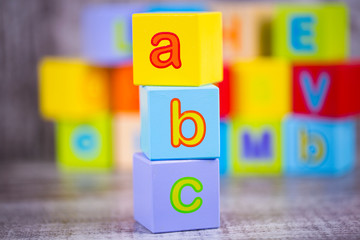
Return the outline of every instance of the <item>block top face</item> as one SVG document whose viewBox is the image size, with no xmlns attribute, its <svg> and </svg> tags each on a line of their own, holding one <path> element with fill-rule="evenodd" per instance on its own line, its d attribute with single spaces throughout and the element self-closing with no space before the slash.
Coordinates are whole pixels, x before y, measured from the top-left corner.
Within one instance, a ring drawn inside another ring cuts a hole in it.
<svg viewBox="0 0 360 240">
<path fill-rule="evenodd" d="M 348 10 L 345 4 L 339 3 L 325 3 L 321 4 L 306 5 L 304 4 L 280 4 L 277 8 L 274 21 L 273 48 L 273 54 L 276 56 L 286 57 L 295 60 L 339 60 L 344 59 L 348 56 L 349 36 L 349 31 Z M 333 46 L 337 46 L 335 49 Z"/>
<path fill-rule="evenodd" d="M 216 12 L 210 13 L 200 12 L 202 13 L 155 13 L 133 14 L 133 47 L 134 81 L 134 85 L 176 86 L 198 86 L 221 81 L 222 79 L 222 36 L 221 13 Z"/>
</svg>

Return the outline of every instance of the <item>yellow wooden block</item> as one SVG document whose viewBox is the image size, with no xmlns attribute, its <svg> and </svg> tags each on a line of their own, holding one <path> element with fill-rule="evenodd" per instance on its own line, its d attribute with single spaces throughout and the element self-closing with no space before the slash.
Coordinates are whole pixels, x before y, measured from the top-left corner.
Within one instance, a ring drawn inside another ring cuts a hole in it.
<svg viewBox="0 0 360 240">
<path fill-rule="evenodd" d="M 256 4 L 228 2 L 215 2 L 211 4 L 211 9 L 213 10 L 222 12 L 223 18 L 223 43 L 224 59 L 227 63 L 237 59 L 262 56 L 270 56 L 271 42 L 268 40 L 271 39 L 271 22 L 274 15 L 274 5 L 264 3 L 260 4 Z"/>
<path fill-rule="evenodd" d="M 291 71 L 289 62 L 285 60 L 279 59 L 262 58 L 247 61 L 237 62 L 232 66 L 233 76 L 232 99 L 234 116 L 242 116 L 255 118 L 258 117 L 282 117 L 291 110 Z"/>
<path fill-rule="evenodd" d="M 108 109 L 108 74 L 106 70 L 101 68 L 90 66 L 80 60 L 75 59 L 55 58 L 48 57 L 42 60 L 39 66 L 39 94 L 40 110 L 43 117 L 50 119 L 81 119 L 88 118 L 104 110 Z"/>
<path fill-rule="evenodd" d="M 221 13 L 215 12 L 209 13 L 157 13 L 133 14 L 133 51 L 134 85 L 179 86 L 197 86 L 222 81 L 222 32 Z"/>
<path fill-rule="evenodd" d="M 114 132 L 113 130 L 114 144 L 114 150 L 115 166 L 117 170 L 123 171 L 127 171 L 132 170 L 133 153 L 141 151 L 140 146 L 140 118 L 139 113 L 120 113 L 122 114 L 115 115 L 113 119 L 113 124 Z"/>
</svg>

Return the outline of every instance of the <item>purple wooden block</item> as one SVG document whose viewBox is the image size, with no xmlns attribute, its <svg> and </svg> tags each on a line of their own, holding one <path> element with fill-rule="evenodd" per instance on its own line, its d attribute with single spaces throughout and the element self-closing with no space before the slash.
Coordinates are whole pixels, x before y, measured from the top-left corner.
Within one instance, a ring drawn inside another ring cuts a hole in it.
<svg viewBox="0 0 360 240">
<path fill-rule="evenodd" d="M 142 153 L 135 153 L 133 160 L 133 177 L 134 199 L 134 218 L 138 222 L 154 233 L 155 233 L 214 228 L 218 228 L 220 224 L 219 209 L 219 163 L 218 159 L 204 160 L 177 160 L 151 161 Z"/>
</svg>

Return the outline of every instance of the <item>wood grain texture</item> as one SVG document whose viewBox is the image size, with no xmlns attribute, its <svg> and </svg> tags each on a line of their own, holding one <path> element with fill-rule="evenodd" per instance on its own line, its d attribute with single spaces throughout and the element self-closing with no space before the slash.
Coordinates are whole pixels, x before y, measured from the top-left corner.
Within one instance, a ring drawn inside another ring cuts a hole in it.
<svg viewBox="0 0 360 240">
<path fill-rule="evenodd" d="M 30 161 L 34 159 L 53 160 L 54 152 L 53 123 L 45 122 L 38 116 L 37 70 L 37 63 L 44 55 L 81 56 L 80 14 L 84 6 L 89 3 L 112 2 L 131 2 L 125 1 L 77 0 L 0 0 L 0 7 L 0 161 Z M 351 10 L 351 57 L 360 57 L 360 3 L 356 0 L 346 0 Z"/>
<path fill-rule="evenodd" d="M 6 164 L 0 170 L 0 239 L 37 239 L 41 240 L 58 239 L 203 239 L 359 239 L 360 233 L 360 185 L 359 170 L 345 177 L 333 178 L 230 178 L 221 180 L 221 227 L 218 229 L 159 234 L 154 235 L 133 220 L 132 178 L 130 174 L 64 175 L 58 174 L 54 165 L 50 163 L 35 163 Z"/>
</svg>

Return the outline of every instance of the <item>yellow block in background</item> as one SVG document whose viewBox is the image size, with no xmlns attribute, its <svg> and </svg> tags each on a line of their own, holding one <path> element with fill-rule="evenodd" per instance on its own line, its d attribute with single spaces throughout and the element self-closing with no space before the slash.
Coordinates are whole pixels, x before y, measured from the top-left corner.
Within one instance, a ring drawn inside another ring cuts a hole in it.
<svg viewBox="0 0 360 240">
<path fill-rule="evenodd" d="M 282 117 L 291 110 L 291 71 L 289 62 L 281 59 L 260 58 L 253 60 L 238 62 L 232 66 L 233 76 L 233 85 L 232 89 L 233 93 L 233 110 L 234 117 L 238 116 L 255 118 L 272 117 Z"/>
<path fill-rule="evenodd" d="M 159 13 L 133 14 L 133 49 L 134 85 L 140 85 L 175 86 L 198 86 L 222 81 L 223 76 L 222 41 L 222 28 L 221 13 L 216 12 L 212 13 Z"/>
<path fill-rule="evenodd" d="M 115 164 L 116 169 L 122 171 L 132 171 L 133 153 L 141 151 L 140 146 L 140 117 L 139 113 L 119 113 L 114 116 L 113 121 L 113 144 Z"/>
<path fill-rule="evenodd" d="M 223 34 L 224 60 L 227 62 L 231 62 L 234 60 L 252 57 L 267 56 L 271 55 L 271 23 L 275 12 L 275 8 L 273 4 L 261 3 L 246 3 L 224 2 L 219 2 L 210 3 L 211 10 L 222 12 L 223 18 Z"/>
<path fill-rule="evenodd" d="M 56 58 L 49 57 L 42 60 L 39 66 L 39 99 L 41 115 L 45 118 L 55 120 L 63 119 L 72 120 L 86 119 L 93 116 L 98 113 L 108 109 L 108 75 L 107 70 L 100 68 L 87 65 L 85 62 L 76 59 Z"/>
<path fill-rule="evenodd" d="M 235 175 L 279 174 L 281 173 L 282 168 L 281 138 L 282 140 L 281 129 L 281 118 L 277 119 L 269 119 L 236 118 L 232 120 L 231 129 L 231 160 L 232 170 Z"/>
</svg>

